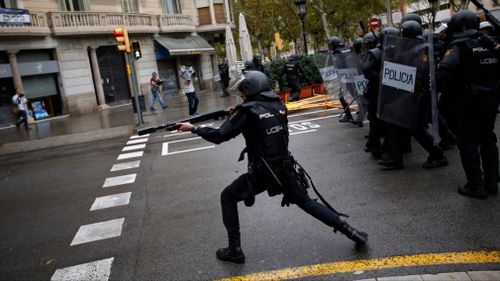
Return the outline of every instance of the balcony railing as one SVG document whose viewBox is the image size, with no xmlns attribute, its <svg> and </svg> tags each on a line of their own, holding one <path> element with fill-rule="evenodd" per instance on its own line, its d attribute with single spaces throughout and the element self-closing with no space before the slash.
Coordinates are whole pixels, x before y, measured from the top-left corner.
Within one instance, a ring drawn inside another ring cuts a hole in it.
<svg viewBox="0 0 500 281">
<path fill-rule="evenodd" d="M 48 19 L 46 13 L 32 12 L 30 14 L 30 19 L 31 23 L 28 25 L 0 25 L 0 35 L 26 35 L 45 36 L 50 35 L 50 31 Z"/>
<path fill-rule="evenodd" d="M 46 13 L 30 12 L 31 20 L 31 25 L 0 25 L 0 34 L 5 35 L 50 35 L 61 36 L 65 35 L 100 34 L 110 33 L 112 29 L 121 26 L 126 26 L 130 33 L 146 33 L 169 32 L 191 32 L 195 31 L 196 23 L 190 15 L 162 15 L 150 14 L 91 12 L 52 12 Z"/>
</svg>

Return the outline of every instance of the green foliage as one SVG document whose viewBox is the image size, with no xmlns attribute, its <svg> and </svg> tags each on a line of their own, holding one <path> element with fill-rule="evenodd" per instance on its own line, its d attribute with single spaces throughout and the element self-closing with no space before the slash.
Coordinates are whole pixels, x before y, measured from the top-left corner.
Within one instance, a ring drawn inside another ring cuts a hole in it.
<svg viewBox="0 0 500 281">
<path fill-rule="evenodd" d="M 304 86 L 309 84 L 310 81 L 313 85 L 314 84 L 322 83 L 322 79 L 319 70 L 315 64 L 312 55 L 303 55 L 299 57 L 299 61 L 301 65 L 307 79 L 302 78 L 300 83 Z"/>
</svg>

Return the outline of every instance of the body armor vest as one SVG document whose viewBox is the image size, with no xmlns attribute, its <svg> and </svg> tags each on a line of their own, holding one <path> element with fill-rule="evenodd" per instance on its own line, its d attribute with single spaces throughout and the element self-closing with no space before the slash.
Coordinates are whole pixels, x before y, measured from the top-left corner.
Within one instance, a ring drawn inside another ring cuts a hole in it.
<svg viewBox="0 0 500 281">
<path fill-rule="evenodd" d="M 480 39 L 471 39 L 459 44 L 460 52 L 460 59 L 466 67 L 464 68 L 468 92 L 473 95 L 498 94 L 499 88 L 499 84 L 498 75 L 500 71 L 500 65 L 498 59 L 498 55 L 492 50 L 486 47 Z"/>
<path fill-rule="evenodd" d="M 286 115 L 286 106 L 280 101 L 272 100 L 268 102 L 257 101 L 245 103 L 240 105 L 250 114 L 250 123 L 251 128 L 243 132 L 246 142 L 246 149 L 248 153 L 249 163 L 257 164 L 261 162 L 261 157 L 270 163 L 276 163 L 288 156 L 288 121 Z"/>
</svg>

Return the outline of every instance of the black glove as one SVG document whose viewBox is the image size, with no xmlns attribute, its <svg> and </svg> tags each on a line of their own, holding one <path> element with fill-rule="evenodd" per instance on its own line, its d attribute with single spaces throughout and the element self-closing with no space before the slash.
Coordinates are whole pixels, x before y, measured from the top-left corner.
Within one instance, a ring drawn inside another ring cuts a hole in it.
<svg viewBox="0 0 500 281">
<path fill-rule="evenodd" d="M 282 201 L 281 202 L 281 206 L 284 207 L 285 207 L 285 204 L 288 208 L 290 206 L 290 202 L 291 203 L 289 198 L 287 197 L 289 196 L 283 195 Z"/>
</svg>

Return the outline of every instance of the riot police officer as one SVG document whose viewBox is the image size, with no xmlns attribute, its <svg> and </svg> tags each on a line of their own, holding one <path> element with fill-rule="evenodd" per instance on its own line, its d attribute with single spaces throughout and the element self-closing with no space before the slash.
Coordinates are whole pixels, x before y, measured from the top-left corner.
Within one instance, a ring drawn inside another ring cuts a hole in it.
<svg viewBox="0 0 500 281">
<path fill-rule="evenodd" d="M 458 126 L 456 133 L 462 164 L 467 180 L 465 185 L 458 188 L 459 194 L 486 200 L 488 195 L 498 195 L 499 165 L 497 140 L 494 130 L 497 109 L 500 103 L 500 88 L 499 81 L 500 67 L 498 50 L 495 50 L 495 42 L 479 32 L 479 21 L 476 15 L 470 11 L 464 10 L 458 12 L 453 16 L 448 24 L 448 29 L 453 38 L 447 51 L 438 68 L 438 81 L 444 89 L 451 88 L 455 85 L 455 89 L 460 89 L 460 91 L 442 91 L 451 96 L 446 100 L 452 100 L 457 105 L 455 115 Z"/>
<path fill-rule="evenodd" d="M 403 166 L 403 155 L 405 148 L 409 145 L 411 140 L 410 136 L 413 136 L 418 143 L 429 153 L 427 160 L 422 166 L 427 169 L 440 167 L 448 165 L 448 161 L 440 147 L 434 144 L 433 136 L 429 133 L 427 129 L 431 114 L 431 100 L 430 89 L 428 88 L 429 80 L 428 46 L 423 39 L 421 25 L 415 21 L 412 20 L 404 22 L 401 26 L 401 37 L 412 39 L 401 43 L 409 46 L 402 49 L 408 49 L 408 52 L 396 55 L 399 61 L 405 61 L 407 65 L 417 66 L 417 79 L 421 82 L 416 84 L 417 88 L 415 94 L 418 95 L 417 116 L 408 116 L 407 109 L 401 108 L 400 117 L 411 119 L 416 118 L 416 126 L 410 130 L 394 124 L 389 125 L 387 134 L 388 142 L 388 152 L 385 158 L 377 162 L 381 165 L 389 169 L 401 169 Z M 422 40 L 420 44 L 417 40 Z"/>
<path fill-rule="evenodd" d="M 301 85 L 300 80 L 301 76 L 307 79 L 296 54 L 292 54 L 289 58 L 284 67 L 279 77 L 280 80 L 284 73 L 286 75 L 287 83 L 291 93 L 287 101 L 298 101 L 300 98 Z"/>
<path fill-rule="evenodd" d="M 253 60 L 255 70 L 259 71 L 267 75 L 265 72 L 265 70 L 264 66 L 262 62 L 262 56 L 263 55 L 259 54 L 254 55 L 252 62 Z"/>
<path fill-rule="evenodd" d="M 356 38 L 353 43 L 353 50 L 356 54 L 361 55 L 363 53 L 363 49 L 364 39 L 362 38 Z"/>
<path fill-rule="evenodd" d="M 339 120 L 339 122 L 352 122 L 358 124 L 362 126 L 362 123 L 356 123 L 353 118 L 350 110 L 348 102 L 346 101 L 344 96 L 344 92 L 341 87 L 341 89 L 339 95 L 339 100 L 342 106 L 344 111 L 343 115 Z M 349 50 L 344 49 L 345 45 L 340 39 L 340 38 L 336 36 L 332 36 L 328 45 L 329 49 L 329 50 L 333 55 L 342 53 L 349 52 Z"/>
<path fill-rule="evenodd" d="M 287 108 L 277 95 L 272 91 L 267 77 L 259 71 L 248 71 L 238 88 L 244 102 L 236 107 L 230 118 L 217 129 L 208 127 L 196 127 L 188 123 L 180 123 L 179 130 L 192 132 L 211 142 L 218 144 L 236 137 L 241 133 L 245 137 L 246 147 L 240 156 L 240 161 L 243 157 L 243 152 L 248 154 L 248 172 L 242 175 L 224 189 L 221 195 L 223 221 L 228 233 L 229 244 L 227 248 L 222 248 L 217 251 L 217 257 L 222 260 L 241 264 L 246 260 L 241 247 L 237 203 L 243 201 L 246 206 L 252 206 L 256 195 L 265 191 L 271 196 L 284 194 L 282 205 L 296 204 L 303 210 L 319 220 L 344 234 L 351 239 L 359 244 L 367 243 L 367 234 L 353 228 L 339 217 L 337 213 L 312 199 L 307 194 L 306 185 L 300 182 L 300 178 L 295 170 L 293 158 L 288 150 L 288 129 Z"/>
<path fill-rule="evenodd" d="M 228 94 L 227 89 L 228 88 L 230 79 L 229 70 L 228 59 L 226 58 L 224 58 L 223 62 L 219 64 L 218 65 L 219 73 L 221 81 L 222 91 L 221 97 L 225 97 L 229 96 L 229 92 Z"/>
<path fill-rule="evenodd" d="M 390 27 L 386 27 L 379 32 L 378 41 L 372 33 L 368 33 L 364 36 L 365 48 L 368 50 L 362 64 L 362 70 L 365 77 L 368 81 L 367 89 L 364 95 L 368 103 L 367 109 L 370 129 L 369 130 L 368 139 L 364 150 L 371 153 L 375 159 L 380 159 L 382 155 L 382 151 L 381 140 L 384 136 L 385 132 L 385 122 L 379 119 L 376 114 L 377 110 L 378 96 L 380 75 L 384 38 L 390 35 L 394 36 L 398 36 L 399 32 L 396 28 Z"/>
</svg>

